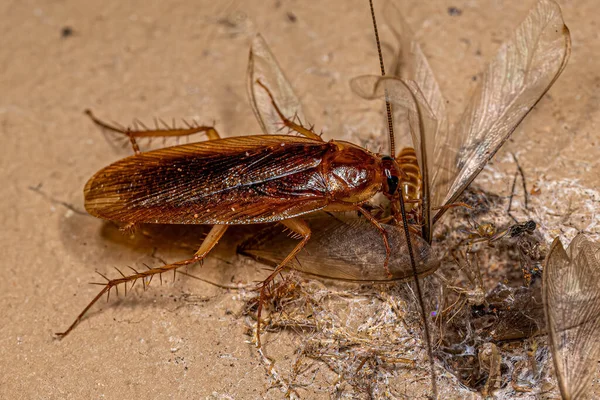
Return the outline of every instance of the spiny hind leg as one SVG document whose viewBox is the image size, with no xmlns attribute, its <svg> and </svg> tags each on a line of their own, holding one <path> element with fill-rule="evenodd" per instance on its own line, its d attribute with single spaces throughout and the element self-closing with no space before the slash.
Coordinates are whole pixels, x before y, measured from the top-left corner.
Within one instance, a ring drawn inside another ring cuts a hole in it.
<svg viewBox="0 0 600 400">
<path fill-rule="evenodd" d="M 316 140 L 323 141 L 320 135 L 316 134 L 310 129 L 308 129 L 296 123 L 284 116 L 280 109 L 276 103 L 274 98 L 269 88 L 263 84 L 260 80 L 256 80 L 257 84 L 261 86 L 267 93 L 275 110 L 285 126 L 299 133 L 308 138 Z"/>
<path fill-rule="evenodd" d="M 262 282 L 261 286 L 257 311 L 257 329 L 256 333 L 257 337 L 257 347 L 261 348 L 260 332 L 262 308 L 266 297 L 268 286 L 285 267 L 304 247 L 310 238 L 312 232 L 306 222 L 298 218 L 291 218 L 293 219 L 284 220 L 280 222 L 294 233 L 301 235 L 302 239 L 295 247 L 267 278 Z"/>
<path fill-rule="evenodd" d="M 95 124 L 102 129 L 124 135 L 128 138 L 135 154 L 141 154 L 136 138 L 153 138 L 160 137 L 164 138 L 171 137 L 180 137 L 189 136 L 198 133 L 205 133 L 209 140 L 213 140 L 220 139 L 220 136 L 214 127 L 197 125 L 196 123 L 190 124 L 185 121 L 183 122 L 188 126 L 184 128 L 178 128 L 174 126 L 170 126 L 162 120 L 155 120 L 155 129 L 150 129 L 139 121 L 135 120 L 135 125 L 142 125 L 142 129 L 138 129 L 137 126 L 133 128 L 126 128 L 107 123 L 99 119 L 88 108 L 85 112 Z"/>
<path fill-rule="evenodd" d="M 117 269 L 122 278 L 109 279 L 102 275 L 108 282 L 99 284 L 104 286 L 103 288 L 84 309 L 66 331 L 60 333 L 56 333 L 56 336 L 61 339 L 70 333 L 84 317 L 89 309 L 105 294 L 107 294 L 107 300 L 113 287 L 118 291 L 118 285 L 124 284 L 126 294 L 128 285 L 131 281 L 130 291 L 137 280 L 141 279 L 144 285 L 144 290 L 150 283 L 153 276 L 158 274 L 162 281 L 162 274 L 168 271 L 174 271 L 178 268 L 202 261 L 218 242 L 227 229 L 228 225 L 214 225 L 202 243 L 199 249 L 191 259 L 184 260 L 139 272 L 135 270 L 133 274 L 129 275 L 124 275 L 121 271 Z"/>
</svg>

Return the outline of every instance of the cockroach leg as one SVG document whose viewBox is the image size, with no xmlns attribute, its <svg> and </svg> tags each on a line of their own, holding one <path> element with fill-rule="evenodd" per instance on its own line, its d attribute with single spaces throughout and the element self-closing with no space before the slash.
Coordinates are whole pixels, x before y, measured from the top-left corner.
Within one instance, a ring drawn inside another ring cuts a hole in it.
<svg viewBox="0 0 600 400">
<path fill-rule="evenodd" d="M 54 334 L 60 339 L 68 335 L 83 318 L 89 309 L 105 294 L 110 294 L 110 289 L 124 283 L 126 289 L 128 283 L 132 281 L 131 289 L 137 280 L 141 279 L 146 287 L 150 283 L 145 281 L 157 274 L 161 275 L 162 273 L 173 270 L 174 271 L 180 267 L 196 263 L 201 262 L 204 258 L 217 243 L 227 229 L 228 225 L 215 225 L 208 234 L 202 243 L 199 249 L 192 258 L 165 265 L 158 267 L 152 268 L 139 272 L 132 268 L 134 273 L 126 276 L 118 270 L 122 278 L 112 279 L 104 278 L 108 280 L 104 285 L 104 287 L 84 309 L 66 331 Z"/>
<path fill-rule="evenodd" d="M 274 279 L 285 267 L 304 247 L 310 238 L 312 232 L 306 222 L 298 218 L 293 218 L 291 219 L 281 221 L 282 224 L 292 231 L 302 236 L 302 240 L 297 245 L 264 281 L 262 282 L 261 286 L 257 311 L 257 347 L 261 348 L 260 329 L 262 308 L 266 297 L 266 290 L 268 286 Z"/>
<path fill-rule="evenodd" d="M 203 241 L 198 251 L 194 254 L 194 259 L 203 259 L 214 247 L 218 242 L 225 232 L 230 225 L 214 225 L 209 232 Z"/>
<path fill-rule="evenodd" d="M 381 233 L 384 244 L 386 251 L 386 255 L 384 263 L 384 268 L 388 277 L 393 277 L 388 267 L 391 254 L 391 248 L 389 244 L 388 236 L 386 231 L 378 220 L 370 214 L 367 210 L 360 206 L 357 206 L 357 210 L 371 222 Z"/>
<path fill-rule="evenodd" d="M 285 126 L 303 135 L 308 138 L 323 141 L 320 135 L 316 134 L 311 130 L 306 128 L 301 125 L 297 124 L 283 115 L 283 114 L 276 103 L 272 94 L 270 90 L 259 80 L 255 82 L 264 89 L 267 93 L 275 110 L 281 119 L 284 125 Z"/>
<path fill-rule="evenodd" d="M 205 133 L 209 140 L 213 140 L 220 139 L 220 136 L 214 127 L 198 125 L 195 123 L 190 124 L 184 121 L 187 126 L 186 128 L 178 128 L 174 126 L 169 126 L 164 122 L 160 121 L 164 127 L 159 127 L 157 124 L 155 129 L 149 129 L 140 123 L 144 129 L 137 129 L 134 125 L 134 129 L 126 128 L 126 129 L 109 124 L 99 119 L 93 114 L 91 110 L 87 109 L 83 112 L 99 127 L 106 130 L 122 134 L 128 137 L 135 154 L 140 154 L 139 146 L 137 145 L 136 138 L 169 137 L 178 137 L 187 136 L 202 132 Z"/>
</svg>

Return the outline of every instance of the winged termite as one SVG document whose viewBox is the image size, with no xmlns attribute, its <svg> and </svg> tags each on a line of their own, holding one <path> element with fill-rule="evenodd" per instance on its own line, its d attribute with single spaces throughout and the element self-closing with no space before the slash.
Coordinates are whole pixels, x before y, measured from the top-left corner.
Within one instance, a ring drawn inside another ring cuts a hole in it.
<svg viewBox="0 0 600 400">
<path fill-rule="evenodd" d="M 563 399 L 580 399 L 590 397 L 589 386 L 596 371 L 596 365 L 600 357 L 600 244 L 592 242 L 584 234 L 580 234 L 572 240 L 566 251 L 558 238 L 554 241 L 546 259 L 543 277 L 543 300 L 546 325 L 556 374 Z"/>
<path fill-rule="evenodd" d="M 418 43 L 410 38 L 403 39 L 402 59 L 398 66 L 397 77 L 360 77 L 353 80 L 352 87 L 362 97 L 372 99 L 387 97 L 395 106 L 408 114 L 412 136 L 422 175 L 423 199 L 422 221 L 424 236 L 431 235 L 431 224 L 439 220 L 449 205 L 455 202 L 547 90 L 551 87 L 566 65 L 570 52 L 570 37 L 561 15 L 559 6 L 552 0 L 540 0 L 509 40 L 504 43 L 486 69 L 461 118 L 449 130 L 446 126 L 448 119 L 440 89 Z M 409 30 L 401 23 L 395 23 L 403 19 L 391 2 L 385 12 L 387 18 L 393 18 L 394 26 L 401 26 L 405 38 Z M 436 212 L 431 218 L 426 217 L 430 211 Z"/>
</svg>

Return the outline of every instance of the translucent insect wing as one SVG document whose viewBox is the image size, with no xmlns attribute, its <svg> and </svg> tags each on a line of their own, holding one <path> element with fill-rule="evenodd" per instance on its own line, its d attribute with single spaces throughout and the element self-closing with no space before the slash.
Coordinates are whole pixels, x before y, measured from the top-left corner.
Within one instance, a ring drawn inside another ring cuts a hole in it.
<svg viewBox="0 0 600 400">
<path fill-rule="evenodd" d="M 580 234 L 571 243 L 566 251 L 557 237 L 554 242 L 546 259 L 543 280 L 543 297 L 547 328 L 556 372 L 562 397 L 566 399 L 578 399 L 587 397 L 590 382 L 596 371 L 596 364 L 600 356 L 600 244 L 589 241 L 584 235 Z"/>
<path fill-rule="evenodd" d="M 300 101 L 293 88 L 285 76 L 273 54 L 262 36 L 258 33 L 252 41 L 247 72 L 247 90 L 251 106 L 264 133 L 269 134 L 275 134 L 279 132 L 282 126 L 281 119 L 277 114 L 266 91 L 256 83 L 258 79 L 272 92 L 275 101 L 285 116 L 291 119 L 296 117 L 301 121 L 305 121 Z"/>
<path fill-rule="evenodd" d="M 447 112 L 445 106 L 445 102 L 438 83 L 432 70 L 418 42 L 394 1 L 389 1 L 386 6 L 384 12 L 385 21 L 399 44 L 399 48 L 394 58 L 391 71 L 392 75 L 405 80 L 413 81 L 419 89 L 421 95 L 431 114 L 430 119 L 436 121 L 436 124 L 429 123 L 425 125 L 422 133 L 423 139 L 412 140 L 416 148 L 420 149 L 420 142 L 422 141 L 428 144 L 422 150 L 426 151 L 426 158 L 428 162 L 428 188 L 440 187 L 439 181 L 449 179 L 443 174 L 450 169 L 444 164 L 450 161 L 445 155 L 445 145 L 449 130 Z M 441 206 L 446 193 L 438 190 L 432 190 L 430 197 L 431 208 Z M 401 110 L 393 116 L 396 122 L 400 121 L 402 116 Z M 418 153 L 419 159 L 423 158 L 419 151 Z"/>
<path fill-rule="evenodd" d="M 566 65 L 570 52 L 570 38 L 568 30 L 564 24 L 559 6 L 553 0 L 540 0 L 508 41 L 504 43 L 488 66 L 461 118 L 453 129 L 449 129 L 443 98 L 430 68 L 420 48 L 412 36 L 396 7 L 391 4 L 386 12 L 387 18 L 397 20 L 395 32 L 402 45 L 395 66 L 396 78 L 359 77 L 352 81 L 353 90 L 362 97 L 369 99 L 386 98 L 402 110 L 408 110 L 409 118 L 422 118 L 423 120 L 410 123 L 412 137 L 422 171 L 423 187 L 429 190 L 429 207 L 434 208 L 455 202 L 547 90 L 551 87 Z M 414 102 L 407 101 L 406 87 L 414 94 Z M 445 213 L 443 209 L 436 213 L 432 220 L 433 224 Z M 428 111 L 411 115 L 410 108 Z"/>
<path fill-rule="evenodd" d="M 312 231 L 311 239 L 290 265 L 294 269 L 311 275 L 338 280 L 380 282 L 398 281 L 412 279 L 413 274 L 407 249 L 405 234 L 401 227 L 384 225 L 393 251 L 388 267 L 393 277 L 389 277 L 382 266 L 385 258 L 385 248 L 379 231 L 368 221 L 353 216 L 320 214 L 316 217 L 307 219 Z M 252 257 L 263 263 L 274 266 L 278 264 L 298 242 L 292 238 L 288 237 L 277 228 L 269 227 L 254 237 L 241 244 L 238 249 L 241 253 Z M 439 266 L 439 261 L 428 244 L 420 236 L 412 234 L 411 241 L 416 260 L 418 275 L 424 276 L 434 272 Z"/>
<path fill-rule="evenodd" d="M 446 193 L 443 205 L 454 202 L 479 173 L 525 117 L 556 80 L 565 67 L 570 54 L 570 34 L 564 23 L 558 4 L 551 0 L 540 0 L 517 29 L 511 38 L 503 44 L 485 71 L 479 85 L 476 89 L 461 118 L 446 141 L 443 153 L 447 159 L 439 164 L 448 167 L 448 180 L 438 180 L 431 189 L 436 192 Z M 434 221 L 444 212 L 439 211 Z"/>
<path fill-rule="evenodd" d="M 395 77 L 369 76 L 358 76 L 351 80 L 350 84 L 353 91 L 360 96 L 366 99 L 377 99 L 384 98 L 392 104 L 396 110 L 401 109 L 405 112 L 408 120 L 410 133 L 417 156 L 422 177 L 422 211 L 423 237 L 429 240 L 430 236 L 430 191 L 428 174 L 430 161 L 428 156 L 433 153 L 433 141 L 427 139 L 429 135 L 425 133 L 437 130 L 437 121 L 431 109 L 416 82 Z"/>
</svg>

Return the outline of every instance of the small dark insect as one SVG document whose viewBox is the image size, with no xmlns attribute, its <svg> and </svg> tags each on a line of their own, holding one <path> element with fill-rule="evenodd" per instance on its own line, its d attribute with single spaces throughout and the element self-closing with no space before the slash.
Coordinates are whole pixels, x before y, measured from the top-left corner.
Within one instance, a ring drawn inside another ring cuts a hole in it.
<svg viewBox="0 0 600 400">
<path fill-rule="evenodd" d="M 536 221 L 530 220 L 521 224 L 514 224 L 498 232 L 494 224 L 488 223 L 478 224 L 472 223 L 473 230 L 467 231 L 468 237 L 463 241 L 467 244 L 472 245 L 481 242 L 493 243 L 507 236 L 510 238 L 516 238 L 526 234 L 531 235 L 533 234 L 537 226 Z"/>
<path fill-rule="evenodd" d="M 456 7 L 449 7 L 447 11 L 450 16 L 459 16 L 462 14 L 462 10 Z"/>
</svg>

